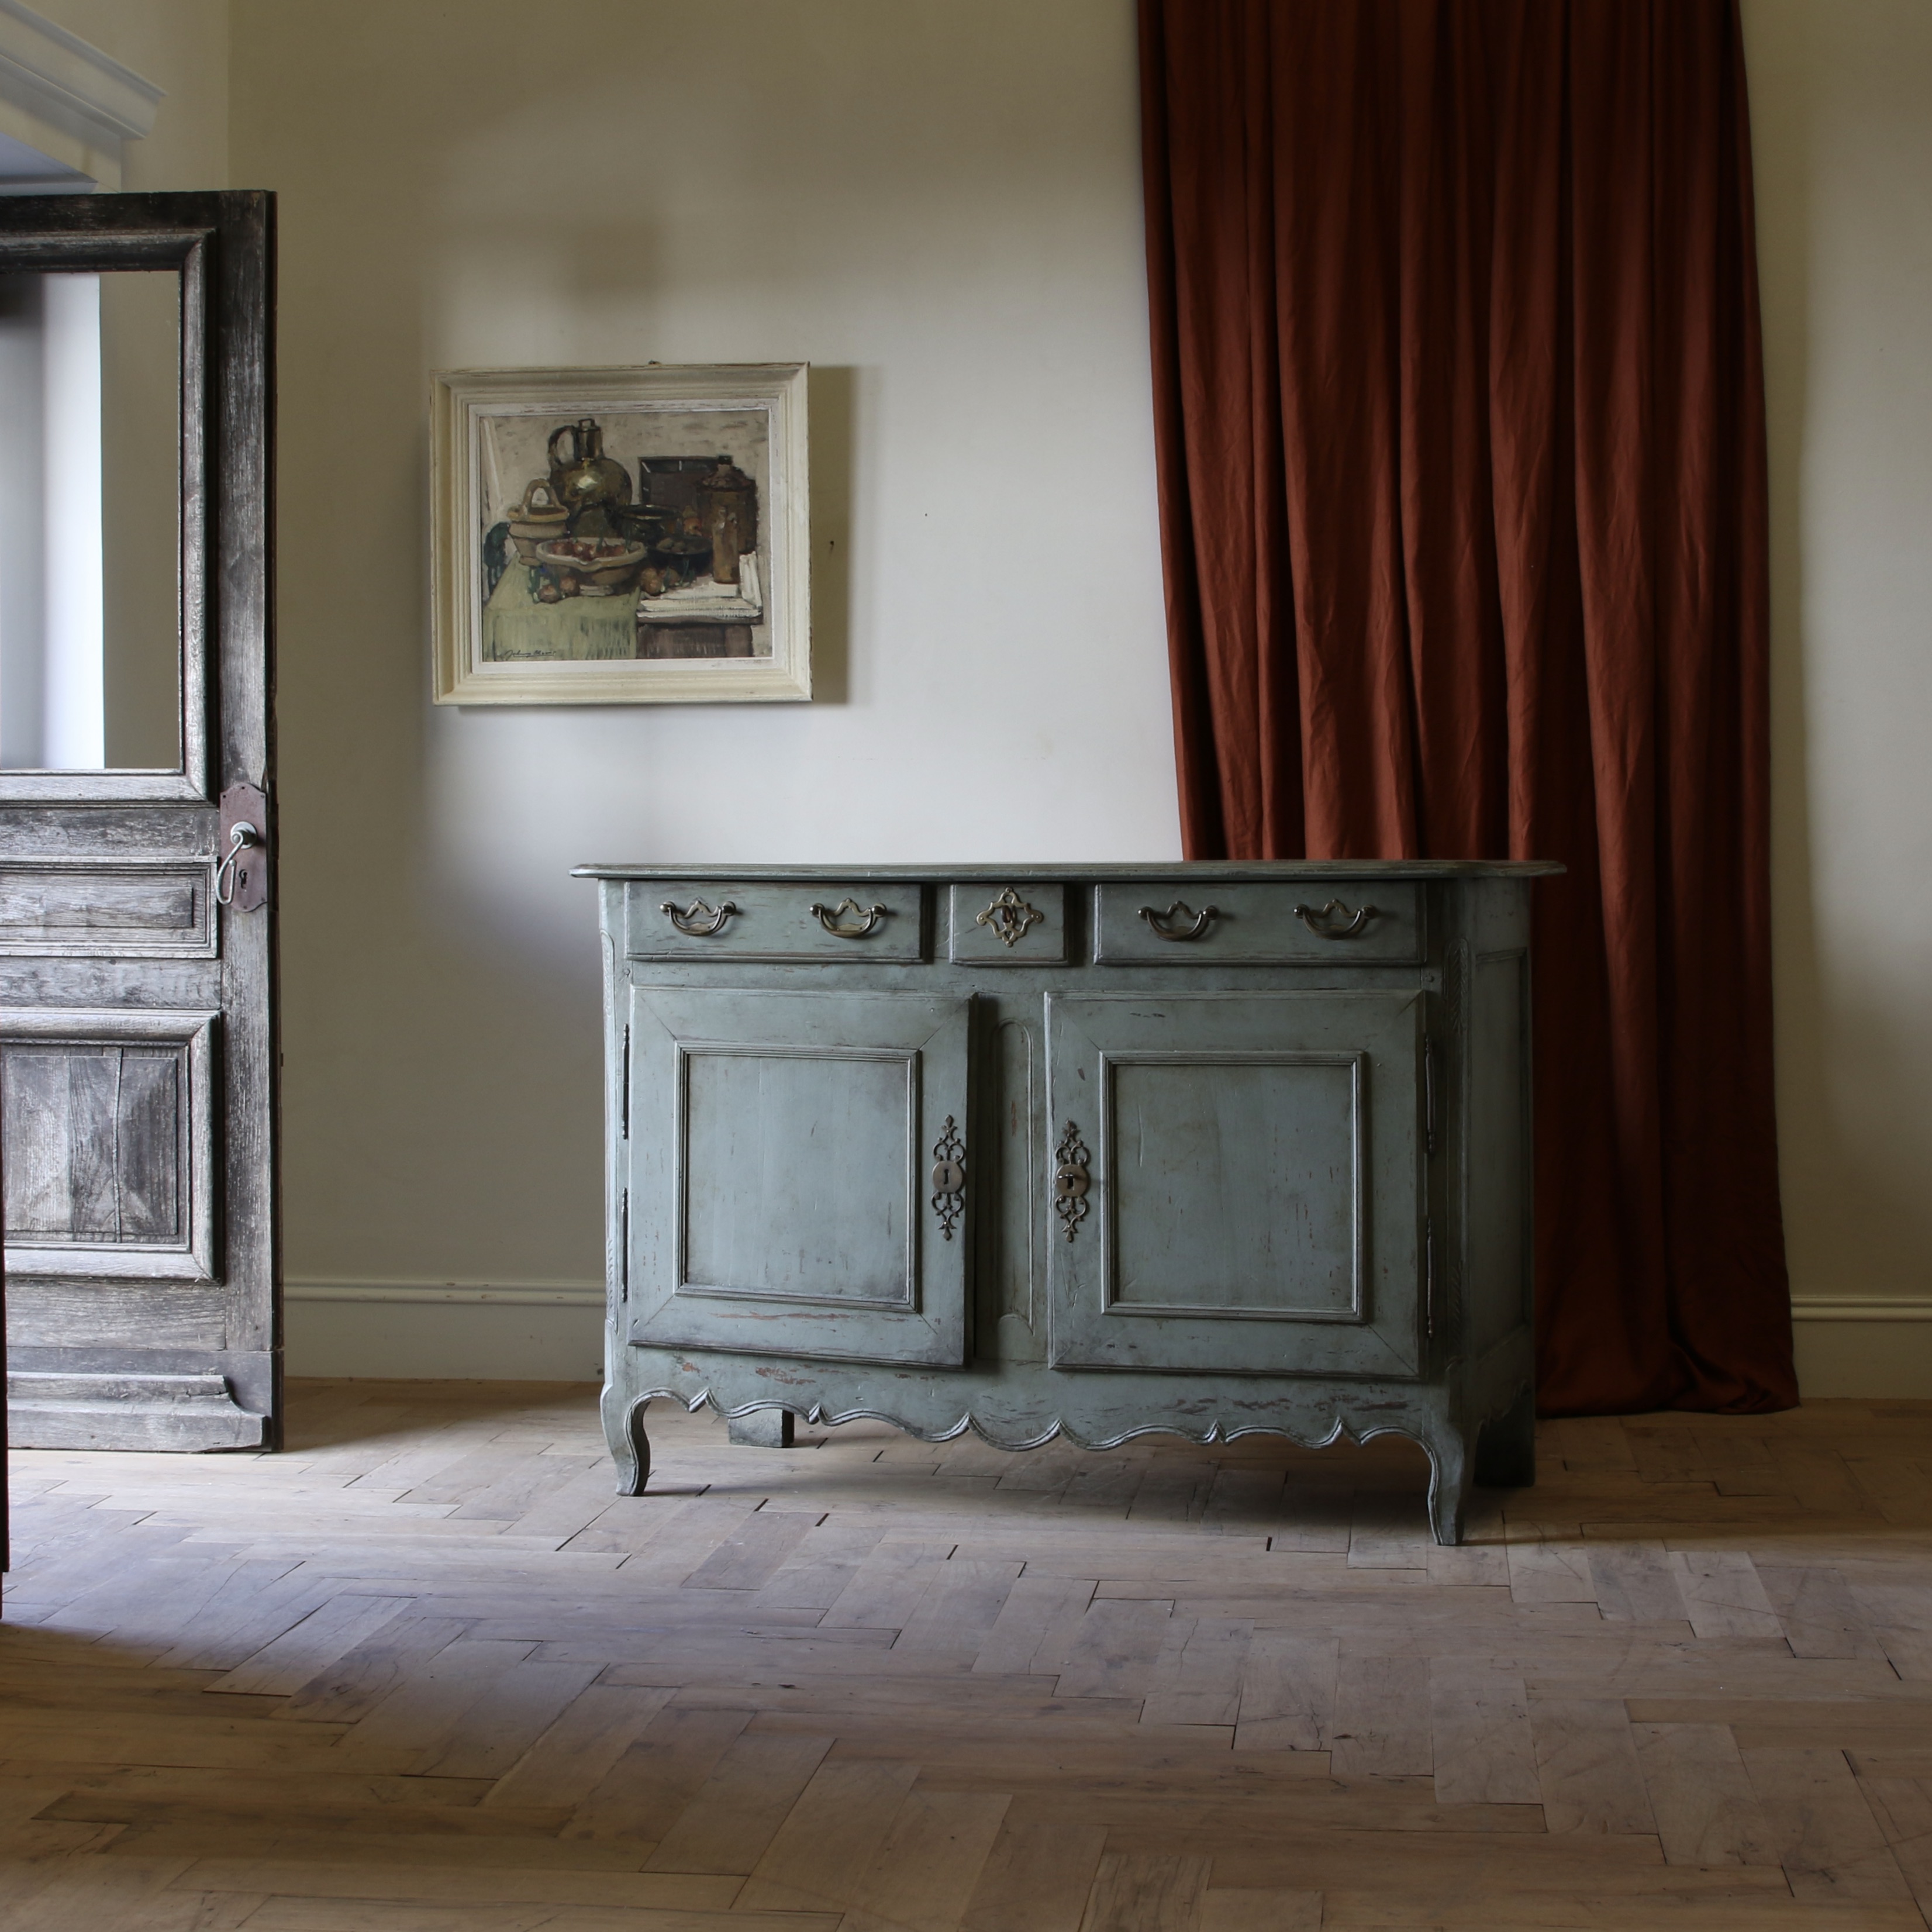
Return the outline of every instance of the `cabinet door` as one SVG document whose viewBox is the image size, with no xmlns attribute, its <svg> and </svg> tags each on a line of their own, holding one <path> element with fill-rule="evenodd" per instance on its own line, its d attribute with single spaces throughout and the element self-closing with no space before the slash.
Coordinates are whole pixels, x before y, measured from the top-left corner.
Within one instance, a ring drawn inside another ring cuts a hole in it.
<svg viewBox="0 0 1932 1932">
<path fill-rule="evenodd" d="M 1059 1368 L 1403 1376 L 1414 1374 L 1425 1235 L 1420 993 L 1399 992 L 1048 997 L 1050 1124 L 1061 1172 L 1048 1243 L 1052 1361 Z"/>
<path fill-rule="evenodd" d="M 956 1366 L 966 1360 L 968 1230 L 960 1193 L 936 1168 L 964 1160 L 970 1000 L 965 998 L 879 993 L 791 993 L 634 988 L 629 995 L 619 1220 L 630 1340 L 660 1346 Z"/>
</svg>

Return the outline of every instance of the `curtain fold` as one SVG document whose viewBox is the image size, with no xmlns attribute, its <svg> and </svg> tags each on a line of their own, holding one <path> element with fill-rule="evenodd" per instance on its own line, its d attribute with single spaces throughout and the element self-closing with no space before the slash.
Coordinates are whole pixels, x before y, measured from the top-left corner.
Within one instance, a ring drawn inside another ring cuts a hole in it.
<svg viewBox="0 0 1932 1932">
<path fill-rule="evenodd" d="M 1796 1402 L 1773 1114 L 1768 904 L 1767 500 L 1748 111 L 1735 0 L 1141 0 L 1144 158 L 1160 512 L 1184 838 L 1190 857 L 1512 857 L 1560 859 L 1569 873 L 1535 888 L 1539 1398 L 1546 1413 L 1776 1409 Z"/>
</svg>

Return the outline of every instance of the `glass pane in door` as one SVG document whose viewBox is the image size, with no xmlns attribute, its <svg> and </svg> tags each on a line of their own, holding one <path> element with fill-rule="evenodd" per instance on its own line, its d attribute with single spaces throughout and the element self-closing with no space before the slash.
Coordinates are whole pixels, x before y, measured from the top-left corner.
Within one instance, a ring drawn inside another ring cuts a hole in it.
<svg viewBox="0 0 1932 1932">
<path fill-rule="evenodd" d="M 172 271 L 61 272 L 0 275 L 0 769 L 178 770 L 181 752 L 181 481 L 180 281 Z"/>
</svg>

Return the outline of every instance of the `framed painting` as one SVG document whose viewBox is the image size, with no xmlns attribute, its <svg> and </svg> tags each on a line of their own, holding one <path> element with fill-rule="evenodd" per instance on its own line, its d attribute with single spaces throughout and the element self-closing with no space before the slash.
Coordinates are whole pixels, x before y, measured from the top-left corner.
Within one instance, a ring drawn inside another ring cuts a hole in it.
<svg viewBox="0 0 1932 1932">
<path fill-rule="evenodd" d="M 804 364 L 442 371 L 432 377 L 432 524 L 434 700 L 448 705 L 802 700 L 811 696 L 806 367 Z"/>
</svg>

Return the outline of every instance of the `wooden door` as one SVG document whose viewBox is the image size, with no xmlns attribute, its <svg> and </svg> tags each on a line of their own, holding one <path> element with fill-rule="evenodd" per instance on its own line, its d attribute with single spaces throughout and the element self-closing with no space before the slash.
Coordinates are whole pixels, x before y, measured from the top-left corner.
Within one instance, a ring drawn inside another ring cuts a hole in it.
<svg viewBox="0 0 1932 1932">
<path fill-rule="evenodd" d="M 1048 1240 L 1051 1358 L 1056 1368 L 1408 1376 L 1418 1371 L 1420 1280 L 1425 1262 L 1421 994 L 1394 992 L 1048 996 L 1049 1114 L 1060 1178 Z"/>
<path fill-rule="evenodd" d="M 271 197 L 224 194 L 38 198 L 0 202 L 0 387 L 14 423 L 38 436 L 40 468 L 0 475 L 16 557 L 39 544 L 38 605 L 0 601 L 0 1081 L 14 1441 L 26 1445 L 196 1450 L 274 1445 L 279 1424 L 274 914 L 267 886 L 274 830 L 269 615 L 272 270 Z M 100 609 L 56 617 L 91 581 Z"/>
<path fill-rule="evenodd" d="M 649 1344 L 958 1367 L 967 1360 L 970 1232 L 964 1202 L 970 999 L 955 995 L 862 992 L 794 993 L 632 988 L 621 1050 L 616 1154 L 620 1301 L 630 1341 Z"/>
</svg>

